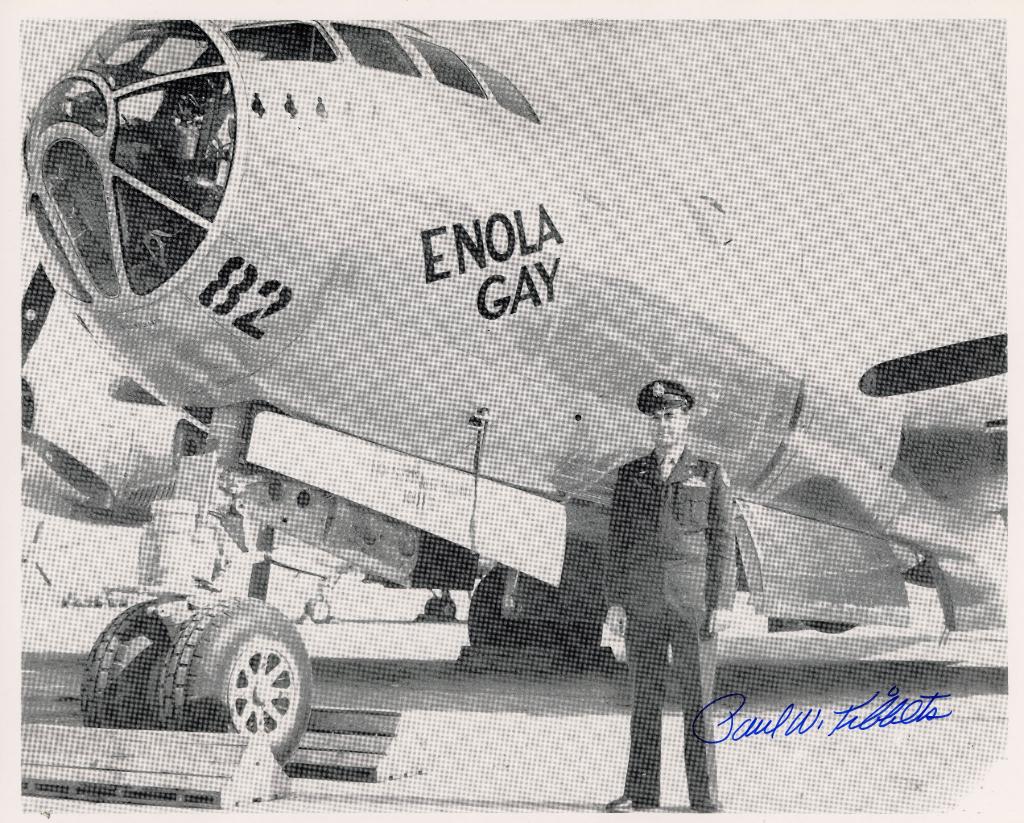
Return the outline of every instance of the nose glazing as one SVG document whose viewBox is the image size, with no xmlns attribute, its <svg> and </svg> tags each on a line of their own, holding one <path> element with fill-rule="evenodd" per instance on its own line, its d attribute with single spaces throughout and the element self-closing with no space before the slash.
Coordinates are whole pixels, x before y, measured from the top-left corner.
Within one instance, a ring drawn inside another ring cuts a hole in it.
<svg viewBox="0 0 1024 823">
<path fill-rule="evenodd" d="M 81 126 L 96 136 L 102 136 L 107 128 L 107 107 L 102 93 L 96 85 L 87 80 L 71 78 L 61 81 L 45 96 L 36 113 L 30 128 L 29 139 L 37 139 L 39 135 L 54 124 L 67 122 Z"/>
<path fill-rule="evenodd" d="M 85 267 L 94 286 L 106 297 L 116 296 L 120 290 L 113 263 L 106 200 L 100 171 L 84 148 L 77 143 L 65 139 L 52 144 L 47 150 L 43 162 L 43 175 L 45 188 L 56 207 L 61 220 L 69 233 L 72 246 Z"/>
<path fill-rule="evenodd" d="M 188 21 L 134 21 L 116 25 L 96 40 L 76 74 L 61 81 L 45 96 L 34 114 L 23 144 L 35 216 L 62 272 L 65 290 L 84 303 L 125 293 L 148 295 L 178 272 L 205 238 L 224 197 L 234 157 L 235 113 L 233 85 L 218 49 L 200 27 Z"/>
</svg>

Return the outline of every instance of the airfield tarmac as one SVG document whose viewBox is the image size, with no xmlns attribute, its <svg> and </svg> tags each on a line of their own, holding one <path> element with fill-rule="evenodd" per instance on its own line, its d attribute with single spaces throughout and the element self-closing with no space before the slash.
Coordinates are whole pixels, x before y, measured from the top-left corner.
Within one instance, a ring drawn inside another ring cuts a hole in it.
<svg viewBox="0 0 1024 823">
<path fill-rule="evenodd" d="M 293 780 L 291 798 L 253 808 L 259 811 L 595 811 L 621 789 L 628 743 L 628 673 L 620 666 L 610 673 L 551 675 L 466 672 L 455 661 L 467 639 L 465 623 L 419 624 L 406 620 L 362 619 L 299 627 L 314 657 L 316 704 L 402 711 L 400 736 L 417 751 L 425 773 L 380 784 Z M 866 700 L 874 691 L 897 684 L 903 693 L 947 692 L 951 717 L 929 723 L 856 732 L 742 740 L 717 747 L 721 800 L 728 810 L 740 812 L 919 811 L 955 809 L 984 779 L 989 766 L 1004 752 L 1007 706 L 1005 644 L 998 635 L 982 633 L 954 638 L 939 648 L 932 632 L 866 628 L 831 637 L 808 631 L 769 635 L 754 631 L 740 620 L 722 632 L 723 663 L 718 674 L 717 693 L 741 692 L 749 698 L 744 711 L 770 717 L 792 702 L 801 707 L 839 708 Z M 77 725 L 80 666 L 95 634 L 117 611 L 109 608 L 41 608 L 25 604 L 23 640 L 23 721 Z M 664 737 L 663 809 L 682 811 L 688 809 L 682 762 L 683 720 L 670 694 Z M 25 811 L 139 811 L 136 807 L 23 798 Z M 62 625 L 60 649 L 45 648 L 43 625 Z M 757 621 L 751 610 L 741 603 L 737 614 Z"/>
<path fill-rule="evenodd" d="M 628 748 L 629 680 L 624 665 L 604 674 L 471 673 L 456 663 L 466 638 L 467 594 L 455 593 L 459 622 L 444 624 L 415 623 L 426 593 L 362 584 L 356 575 L 341 580 L 329 599 L 336 623 L 298 626 L 314 660 L 316 705 L 401 710 L 400 736 L 425 773 L 380 784 L 293 780 L 291 798 L 252 808 L 257 811 L 459 811 L 592 812 L 621 792 Z M 715 692 L 746 694 L 744 713 L 772 718 L 790 702 L 798 708 L 821 707 L 825 716 L 897 684 L 903 694 L 947 693 L 952 716 L 938 721 L 863 731 L 752 738 L 717 746 L 720 794 L 726 810 L 740 812 L 914 812 L 977 806 L 975 793 L 1006 746 L 1007 684 L 1005 632 L 976 632 L 953 635 L 940 647 L 941 612 L 932 591 L 910 587 L 913 622 L 908 628 L 860 627 L 836 636 L 807 631 L 767 634 L 765 622 L 742 593 L 720 632 L 721 662 Z M 21 617 L 23 723 L 80 724 L 78 699 L 81 665 L 96 636 L 120 609 L 59 606 L 62 593 L 133 577 L 139 530 L 39 518 L 25 510 Z M 663 809 L 688 810 L 682 759 L 683 720 L 670 688 L 663 734 Z M 310 580 L 284 573 L 272 579 L 270 600 L 287 614 L 299 614 Z M 25 811 L 138 811 L 140 807 L 22 798 Z M 621 641 L 608 634 L 604 640 L 621 654 Z"/>
</svg>

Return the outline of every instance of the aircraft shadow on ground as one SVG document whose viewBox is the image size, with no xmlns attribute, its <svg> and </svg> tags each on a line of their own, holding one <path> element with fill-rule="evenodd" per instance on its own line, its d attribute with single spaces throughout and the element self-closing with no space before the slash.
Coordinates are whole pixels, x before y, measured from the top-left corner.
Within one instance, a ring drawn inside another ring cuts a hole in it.
<svg viewBox="0 0 1024 823">
<path fill-rule="evenodd" d="M 473 672 L 453 661 L 314 658 L 315 702 L 323 705 L 417 711 L 505 712 L 555 716 L 587 714 L 620 714 L 628 712 L 630 699 L 629 674 L 621 663 L 609 672 Z M 832 661 L 726 662 L 718 668 L 716 695 L 739 692 L 747 696 L 749 706 L 781 708 L 788 704 L 829 706 L 845 701 L 861 701 L 896 684 L 903 695 L 939 691 L 958 697 L 1008 694 L 1007 668 L 998 666 L 962 666 L 932 661 L 900 660 L 892 661 Z M 46 676 L 22 680 L 23 722 L 78 723 L 78 698 L 82 655 L 25 653 L 22 657 L 23 671 L 33 670 Z M 670 712 L 679 708 L 678 678 L 669 678 L 665 705 Z"/>
<path fill-rule="evenodd" d="M 627 667 L 618 664 L 612 672 L 470 672 L 453 661 L 386 660 L 318 658 L 313 662 L 320 696 L 334 702 L 349 695 L 355 698 L 372 692 L 384 708 L 419 710 L 501 711 L 548 715 L 619 713 L 628 710 L 630 685 Z M 726 663 L 718 668 L 715 692 L 720 695 L 736 691 L 747 695 L 750 706 L 782 707 L 791 702 L 804 705 L 828 705 L 847 700 L 863 700 L 896 684 L 902 694 L 942 691 L 956 696 L 1007 695 L 1007 668 L 995 666 L 962 666 L 933 661 L 905 660 L 897 661 L 782 662 Z M 667 709 L 679 708 L 679 678 L 669 678 L 666 691 Z"/>
</svg>

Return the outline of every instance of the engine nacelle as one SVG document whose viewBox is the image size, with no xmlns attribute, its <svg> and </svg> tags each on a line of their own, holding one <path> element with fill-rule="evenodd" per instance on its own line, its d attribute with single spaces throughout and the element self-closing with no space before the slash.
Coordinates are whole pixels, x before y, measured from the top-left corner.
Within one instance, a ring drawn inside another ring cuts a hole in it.
<svg viewBox="0 0 1024 823">
<path fill-rule="evenodd" d="M 901 441 L 902 415 L 890 405 L 852 393 L 845 395 L 829 393 L 815 386 L 805 385 L 795 404 L 788 432 L 755 487 L 757 497 L 773 506 L 795 513 L 860 530 L 881 530 L 888 524 L 902 505 L 905 495 L 904 487 L 892 477 Z"/>
<path fill-rule="evenodd" d="M 206 433 L 179 410 L 164 406 L 125 402 L 112 398 L 110 390 L 120 371 L 95 347 L 85 329 L 65 312 L 54 312 L 40 335 L 23 372 L 23 423 L 26 448 L 24 488 L 27 504 L 44 507 L 62 497 L 78 503 L 144 514 L 153 500 L 170 492 L 180 456 L 197 451 Z"/>
</svg>

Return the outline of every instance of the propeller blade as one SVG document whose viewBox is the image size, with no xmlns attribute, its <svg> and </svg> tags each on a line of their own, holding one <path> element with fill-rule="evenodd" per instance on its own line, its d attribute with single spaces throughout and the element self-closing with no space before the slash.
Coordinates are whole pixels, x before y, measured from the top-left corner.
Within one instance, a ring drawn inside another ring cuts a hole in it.
<svg viewBox="0 0 1024 823">
<path fill-rule="evenodd" d="M 864 394 L 875 397 L 888 397 L 950 386 L 1003 374 L 1007 372 L 1006 333 L 926 350 L 880 363 L 867 370 L 860 380 L 859 387 Z"/>
<path fill-rule="evenodd" d="M 109 506 L 113 496 L 110 486 L 91 469 L 60 446 L 34 432 L 23 430 L 22 439 L 24 447 L 37 455 L 49 468 L 52 472 L 86 501 L 95 505 Z"/>
<path fill-rule="evenodd" d="M 56 291 L 47 276 L 43 265 L 39 263 L 23 296 L 22 305 L 22 364 L 24 364 L 44 325 Z"/>
</svg>

